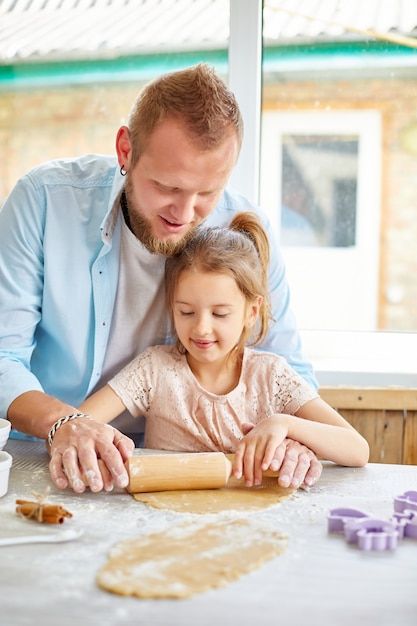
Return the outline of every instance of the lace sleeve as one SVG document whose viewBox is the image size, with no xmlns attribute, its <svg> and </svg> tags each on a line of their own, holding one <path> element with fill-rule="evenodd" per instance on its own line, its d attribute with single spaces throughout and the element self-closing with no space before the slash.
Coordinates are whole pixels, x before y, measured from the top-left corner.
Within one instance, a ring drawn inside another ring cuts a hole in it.
<svg viewBox="0 0 417 626">
<path fill-rule="evenodd" d="M 274 400 L 277 412 L 289 414 L 295 414 L 298 409 L 309 401 L 318 397 L 317 391 L 300 376 L 283 358 L 271 372 L 271 382 L 273 390 Z"/>
<path fill-rule="evenodd" d="M 155 363 L 155 357 L 154 350 L 150 348 L 134 359 L 109 381 L 109 385 L 121 399 L 130 413 L 136 417 L 146 414 L 150 409 L 154 390 L 156 386 L 156 373 L 158 369 Z"/>
</svg>

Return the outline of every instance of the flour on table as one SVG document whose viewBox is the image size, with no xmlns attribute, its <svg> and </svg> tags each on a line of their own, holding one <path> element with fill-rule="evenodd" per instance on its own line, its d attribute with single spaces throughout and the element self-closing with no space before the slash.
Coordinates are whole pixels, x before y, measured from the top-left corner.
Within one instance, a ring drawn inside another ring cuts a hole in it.
<svg viewBox="0 0 417 626">
<path fill-rule="evenodd" d="M 182 523 L 163 531 L 121 542 L 114 547 L 107 562 L 98 573 L 97 582 L 100 587 L 115 594 L 145 598 L 186 598 L 196 594 L 227 585 L 282 553 L 287 546 L 287 537 L 281 533 L 268 521 L 250 518 L 238 518 L 203 524 L 192 522 Z"/>
</svg>

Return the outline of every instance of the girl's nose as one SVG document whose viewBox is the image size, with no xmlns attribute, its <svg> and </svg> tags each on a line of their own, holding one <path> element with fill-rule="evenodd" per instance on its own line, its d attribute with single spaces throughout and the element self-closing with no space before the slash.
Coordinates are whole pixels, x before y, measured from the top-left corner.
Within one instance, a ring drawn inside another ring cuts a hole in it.
<svg viewBox="0 0 417 626">
<path fill-rule="evenodd" d="M 195 326 L 194 330 L 197 335 L 202 336 L 209 334 L 211 331 L 211 324 L 210 317 L 209 315 L 201 314 L 203 315 L 199 315 L 196 319 Z"/>
</svg>

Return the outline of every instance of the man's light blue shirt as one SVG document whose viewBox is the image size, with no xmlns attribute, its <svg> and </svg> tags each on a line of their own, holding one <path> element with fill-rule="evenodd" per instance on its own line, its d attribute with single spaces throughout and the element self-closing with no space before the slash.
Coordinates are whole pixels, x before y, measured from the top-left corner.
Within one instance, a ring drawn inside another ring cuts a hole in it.
<svg viewBox="0 0 417 626">
<path fill-rule="evenodd" d="M 120 173 L 116 158 L 102 155 L 86 155 L 80 158 L 51 161 L 33 169 L 19 180 L 6 201 L 0 214 L 0 415 L 6 416 L 9 405 L 19 395 L 32 390 L 43 391 L 74 406 L 80 404 L 100 380 L 110 329 L 118 278 L 120 243 L 120 220 L 119 199 L 124 180 Z M 293 367 L 316 388 L 317 384 L 310 364 L 302 355 L 301 344 L 294 317 L 289 307 L 289 294 L 284 265 L 275 236 L 266 217 L 257 207 L 233 192 L 225 191 L 211 216 L 206 221 L 206 225 L 227 225 L 237 212 L 248 210 L 259 213 L 270 237 L 271 250 L 270 289 L 275 323 L 261 348 L 284 356 Z M 155 342 L 149 336 L 149 346 Z"/>
</svg>

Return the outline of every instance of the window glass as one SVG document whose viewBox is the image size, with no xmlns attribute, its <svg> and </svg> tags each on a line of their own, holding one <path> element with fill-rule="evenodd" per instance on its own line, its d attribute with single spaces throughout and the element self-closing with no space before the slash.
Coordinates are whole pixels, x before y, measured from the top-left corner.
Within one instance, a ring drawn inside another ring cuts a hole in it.
<svg viewBox="0 0 417 626">
<path fill-rule="evenodd" d="M 282 180 L 281 207 L 281 241 L 283 245 L 339 247 L 355 246 L 356 241 L 356 230 L 358 155 L 358 137 L 347 135 L 326 136 L 314 135 L 289 135 L 282 136 L 282 169 L 279 174 Z"/>
<path fill-rule="evenodd" d="M 366 13 L 360 5 L 354 12 L 350 0 L 324 0 L 312 16 L 311 3 L 286 0 L 264 0 L 263 47 L 261 203 L 270 214 L 280 236 L 294 298 L 294 310 L 303 328 L 358 328 L 408 331 L 417 329 L 417 291 L 415 249 L 417 234 L 415 199 L 417 64 L 415 49 L 406 40 L 416 35 L 411 13 L 401 4 L 372 0 Z M 125 122 L 132 102 L 141 86 L 155 75 L 202 61 L 212 63 L 223 77 L 228 79 L 229 7 L 228 0 L 163 0 L 129 3 L 129 11 L 120 11 L 120 0 L 97 0 L 85 4 L 76 0 L 0 2 L 0 205 L 19 176 L 43 160 L 92 152 L 114 153 L 115 132 Z M 328 285 L 329 306 L 323 305 L 326 316 L 320 318 L 312 303 L 320 296 L 307 291 L 306 285 Z M 348 123 L 346 113 L 367 118 L 363 127 Z M 240 54 L 244 71 L 249 67 L 244 57 L 248 42 Z M 343 111 L 344 118 L 333 125 L 332 118 Z M 236 7 L 242 6 L 245 0 L 233 0 Z M 286 122 L 279 129 L 275 117 Z M 374 38 L 369 33 L 371 28 L 379 31 Z M 336 295 L 335 286 L 347 288 Z M 251 119 L 244 135 L 250 136 Z M 294 116 L 290 126 L 285 115 Z"/>
<path fill-rule="evenodd" d="M 119 0 L 97 0 L 90 2 L 45 0 L 41 2 L 28 0 L 24 2 L 0 2 L 0 154 L 2 165 L 0 173 L 0 206 L 18 178 L 31 168 L 50 159 L 93 153 L 115 154 L 115 135 L 119 126 L 126 123 L 130 108 L 141 87 L 155 76 L 201 62 L 209 62 L 223 78 L 227 79 L 227 51 L 229 36 L 229 0 L 201 0 L 197 3 L 184 0 L 160 0 L 124 3 Z"/>
<path fill-rule="evenodd" d="M 416 25 L 404 6 L 371 0 L 369 13 L 361 4 L 354 11 L 349 0 L 320 2 L 320 11 L 313 10 L 310 2 L 293 3 L 286 0 L 265 0 L 263 17 L 263 59 L 261 181 L 260 197 L 277 229 L 288 270 L 296 314 L 302 329 L 417 331 L 417 294 L 415 242 L 417 237 L 415 170 L 417 150 L 417 130 L 415 103 L 417 99 L 417 59 L 415 48 Z M 355 126 L 351 119 L 370 119 Z M 331 121 L 339 116 L 338 124 Z"/>
</svg>

